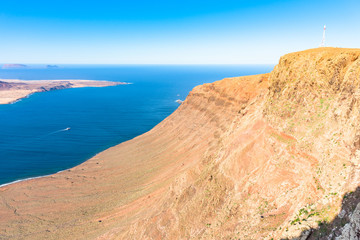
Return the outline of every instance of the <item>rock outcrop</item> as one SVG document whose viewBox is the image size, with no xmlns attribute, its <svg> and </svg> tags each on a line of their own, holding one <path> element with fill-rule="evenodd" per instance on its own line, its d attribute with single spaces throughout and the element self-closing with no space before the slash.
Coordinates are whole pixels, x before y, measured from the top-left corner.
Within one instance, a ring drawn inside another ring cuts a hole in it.
<svg viewBox="0 0 360 240">
<path fill-rule="evenodd" d="M 349 235 L 355 240 L 359 231 L 359 206 L 358 187 L 360 183 L 360 49 L 319 48 L 285 55 L 270 74 L 225 79 L 217 82 L 196 87 L 174 113 L 150 131 L 134 139 L 109 149 L 73 169 L 50 176 L 14 184 L 0 188 L 0 236 L 6 239 L 238 239 L 347 239 Z"/>
</svg>

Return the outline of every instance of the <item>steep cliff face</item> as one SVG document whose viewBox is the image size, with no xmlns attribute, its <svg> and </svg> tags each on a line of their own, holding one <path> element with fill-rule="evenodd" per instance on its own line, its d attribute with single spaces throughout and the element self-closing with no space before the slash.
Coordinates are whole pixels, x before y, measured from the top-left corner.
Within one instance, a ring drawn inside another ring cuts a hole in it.
<svg viewBox="0 0 360 240">
<path fill-rule="evenodd" d="M 301 235 L 314 238 L 331 234 L 332 230 L 330 226 L 317 232 L 312 230 L 331 222 L 340 211 L 343 195 L 354 190 L 359 184 L 359 160 L 360 154 L 359 117 L 360 50 L 321 48 L 285 55 L 270 75 L 268 93 L 264 91 L 243 105 L 237 104 L 239 114 L 235 117 L 227 114 L 221 115 L 221 119 L 231 119 L 226 128 L 219 129 L 218 141 L 213 151 L 208 151 L 197 166 L 178 177 L 169 190 L 162 207 L 147 218 L 136 223 L 124 236 L 130 235 L 134 237 L 140 234 L 144 237 L 157 238 L 197 238 L 210 239 L 231 238 L 250 239 L 293 238 Z M 228 79 L 214 84 L 231 92 L 228 96 L 236 96 L 237 85 L 227 85 Z M 209 105 L 207 109 L 217 113 L 217 107 Z M 245 88 L 258 88 L 246 83 Z M 341 235 L 341 231 L 337 230 L 332 236 Z M 212 91 L 207 99 L 217 95 Z M 193 100 L 193 95 L 189 95 L 188 101 Z M 344 225 L 346 220 L 339 224 Z"/>
<path fill-rule="evenodd" d="M 0 235 L 7 239 L 19 238 L 36 239 L 176 239 L 249 239 L 314 238 L 329 236 L 345 239 L 349 235 L 357 237 L 360 189 L 355 190 L 360 183 L 360 113 L 359 108 L 360 86 L 360 50 L 348 49 L 320 48 L 284 55 L 271 74 L 226 79 L 217 82 L 196 87 L 176 111 L 148 133 L 103 152 L 81 165 L 61 173 L 0 188 L 0 229 Z"/>
<path fill-rule="evenodd" d="M 309 239 L 327 235 L 334 237 L 341 234 L 339 229 L 346 223 L 345 218 L 350 209 L 342 213 L 344 219 L 336 226 L 331 226 L 331 222 L 341 210 L 341 206 L 344 193 L 353 192 L 360 183 L 359 175 L 360 153 L 359 117 L 360 69 L 360 49 L 352 49 L 320 48 L 286 55 L 281 58 L 271 75 L 269 93 L 264 110 L 264 115 L 268 122 L 278 130 L 290 135 L 297 139 L 296 148 L 314 158 L 317 162 L 313 169 L 308 174 L 316 185 L 316 193 L 318 200 L 311 198 L 310 205 L 313 213 L 310 218 L 306 218 L 306 225 L 312 226 L 317 225 L 314 221 L 320 224 L 320 230 L 311 235 Z M 295 224 L 289 226 L 292 234 L 310 227 L 304 226 L 303 211 L 292 217 L 303 225 Z"/>
</svg>

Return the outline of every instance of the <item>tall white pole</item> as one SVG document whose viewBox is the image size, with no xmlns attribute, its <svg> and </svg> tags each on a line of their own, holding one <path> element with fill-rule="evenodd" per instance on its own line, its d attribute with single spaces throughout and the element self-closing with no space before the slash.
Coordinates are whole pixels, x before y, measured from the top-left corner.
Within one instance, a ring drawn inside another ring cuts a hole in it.
<svg viewBox="0 0 360 240">
<path fill-rule="evenodd" d="M 323 36 L 322 41 L 320 47 L 325 47 L 325 39 L 326 25 L 324 25 Z"/>
</svg>

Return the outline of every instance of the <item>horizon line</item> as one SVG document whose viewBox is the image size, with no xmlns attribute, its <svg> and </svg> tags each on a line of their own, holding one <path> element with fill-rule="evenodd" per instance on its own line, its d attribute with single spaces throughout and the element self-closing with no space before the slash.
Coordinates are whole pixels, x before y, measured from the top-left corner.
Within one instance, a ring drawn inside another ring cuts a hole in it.
<svg viewBox="0 0 360 240">
<path fill-rule="evenodd" d="M 17 63 L 0 63 L 0 65 L 14 64 L 33 65 L 270 65 L 279 64 L 277 63 L 21 63 L 15 62 Z"/>
</svg>

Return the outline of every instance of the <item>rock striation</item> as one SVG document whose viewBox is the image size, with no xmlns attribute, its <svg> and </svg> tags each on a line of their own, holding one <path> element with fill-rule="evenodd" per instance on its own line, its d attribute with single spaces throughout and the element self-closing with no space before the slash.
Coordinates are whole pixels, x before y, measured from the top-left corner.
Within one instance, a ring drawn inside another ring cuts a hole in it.
<svg viewBox="0 0 360 240">
<path fill-rule="evenodd" d="M 270 74 L 231 78 L 195 87 L 175 112 L 147 133 L 102 152 L 79 166 L 53 175 L 0 187 L 0 235 L 2 239 L 266 239 L 357 239 L 359 234 L 360 168 L 360 49 L 318 48 L 283 56 Z"/>
</svg>

